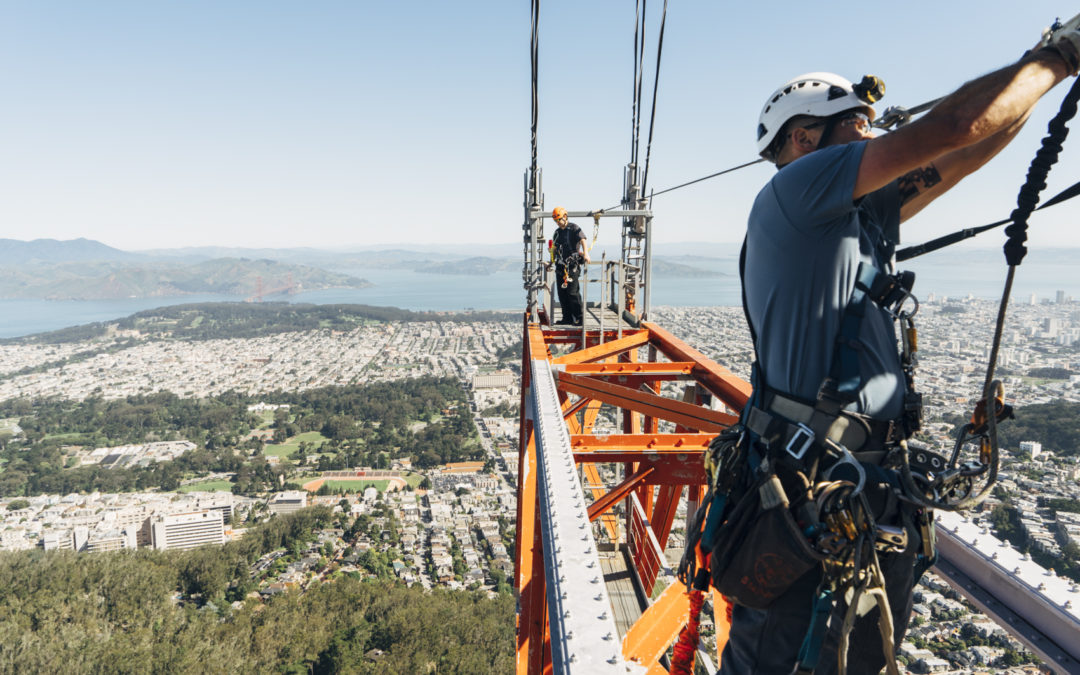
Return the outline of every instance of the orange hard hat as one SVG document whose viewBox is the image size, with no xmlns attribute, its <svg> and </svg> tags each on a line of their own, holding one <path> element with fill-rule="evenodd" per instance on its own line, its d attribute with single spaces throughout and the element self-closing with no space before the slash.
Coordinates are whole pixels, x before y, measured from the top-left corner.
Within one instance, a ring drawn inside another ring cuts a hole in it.
<svg viewBox="0 0 1080 675">
<path fill-rule="evenodd" d="M 568 216 L 566 209 L 560 206 L 554 208 L 552 212 L 552 217 L 557 220 Z"/>
</svg>

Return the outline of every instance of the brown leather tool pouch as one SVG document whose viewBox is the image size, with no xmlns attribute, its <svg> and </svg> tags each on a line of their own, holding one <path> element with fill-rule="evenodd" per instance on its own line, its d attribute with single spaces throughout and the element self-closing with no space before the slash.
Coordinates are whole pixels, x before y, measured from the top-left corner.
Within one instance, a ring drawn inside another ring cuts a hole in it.
<svg viewBox="0 0 1080 675">
<path fill-rule="evenodd" d="M 736 506 L 720 530 L 717 544 L 711 555 L 710 568 L 713 585 L 724 595 L 745 606 L 756 609 L 766 609 L 798 579 L 825 559 L 825 555 L 812 548 L 790 512 L 786 499 L 779 502 L 763 496 L 779 487 L 779 480 L 771 474 L 754 486 Z"/>
</svg>

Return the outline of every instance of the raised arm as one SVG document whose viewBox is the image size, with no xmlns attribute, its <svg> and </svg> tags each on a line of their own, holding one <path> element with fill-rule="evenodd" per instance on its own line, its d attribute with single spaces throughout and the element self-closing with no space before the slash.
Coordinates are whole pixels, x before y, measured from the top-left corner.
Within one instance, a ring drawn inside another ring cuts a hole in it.
<svg viewBox="0 0 1080 675">
<path fill-rule="evenodd" d="M 947 97 L 920 119 L 891 133 L 867 141 L 857 177 L 853 197 L 858 198 L 899 179 L 902 203 L 901 219 L 909 218 L 989 160 L 1014 138 L 1041 97 L 1070 74 L 1070 68 L 1059 54 L 1051 50 L 1039 50 L 1026 56 L 1018 62 L 969 82 Z"/>
</svg>

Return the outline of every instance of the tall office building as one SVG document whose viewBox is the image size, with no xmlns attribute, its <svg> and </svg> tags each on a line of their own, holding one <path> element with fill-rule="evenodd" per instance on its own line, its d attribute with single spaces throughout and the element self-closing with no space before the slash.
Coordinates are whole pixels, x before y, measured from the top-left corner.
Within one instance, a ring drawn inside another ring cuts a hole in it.
<svg viewBox="0 0 1080 675">
<path fill-rule="evenodd" d="M 204 510 L 190 513 L 170 514 L 157 517 L 152 524 L 153 545 L 155 549 L 188 549 L 209 544 L 225 544 L 224 525 L 221 510 Z"/>
</svg>

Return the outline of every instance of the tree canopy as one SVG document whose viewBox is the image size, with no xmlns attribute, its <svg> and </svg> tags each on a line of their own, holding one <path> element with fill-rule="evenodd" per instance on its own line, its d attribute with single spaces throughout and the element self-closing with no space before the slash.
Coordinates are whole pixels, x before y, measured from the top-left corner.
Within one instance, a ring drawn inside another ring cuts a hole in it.
<svg viewBox="0 0 1080 675">
<path fill-rule="evenodd" d="M 313 528 L 329 520 L 329 509 L 307 509 L 254 527 L 242 540 L 222 547 L 207 547 L 181 552 L 144 550 L 89 554 L 56 551 L 0 552 L 0 672 L 55 672 L 406 673 L 443 672 L 476 673 L 513 671 L 514 600 L 508 595 L 489 600 L 485 595 L 437 590 L 430 593 L 389 583 L 364 582 L 342 575 L 329 584 L 317 584 L 304 594 L 288 593 L 263 603 L 249 598 L 241 609 L 233 609 L 223 596 L 227 587 L 247 581 L 250 564 L 262 554 L 307 538 Z M 202 604 L 184 599 L 200 593 Z"/>
</svg>

